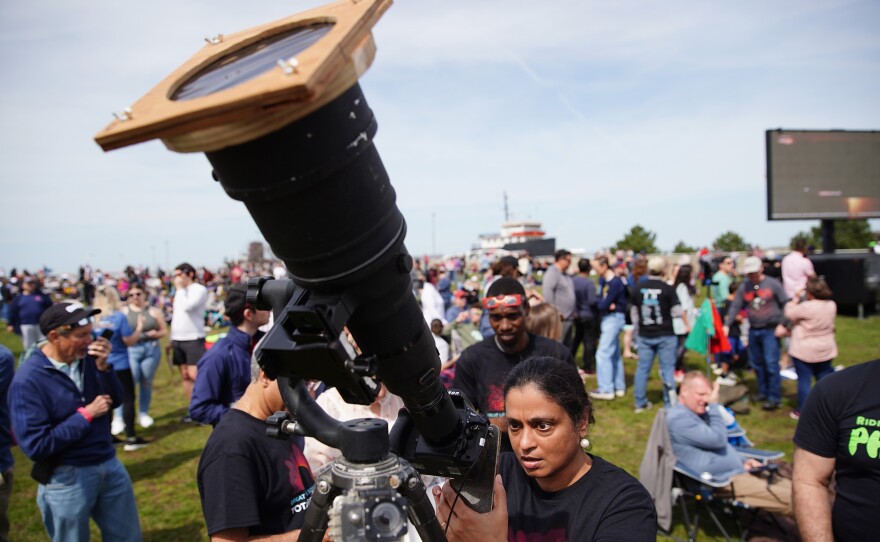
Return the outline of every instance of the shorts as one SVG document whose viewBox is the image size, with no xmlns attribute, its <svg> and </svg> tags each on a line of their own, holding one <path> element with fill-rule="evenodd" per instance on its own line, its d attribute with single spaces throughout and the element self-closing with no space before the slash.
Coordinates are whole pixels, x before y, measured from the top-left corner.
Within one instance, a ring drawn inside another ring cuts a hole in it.
<svg viewBox="0 0 880 542">
<path fill-rule="evenodd" d="M 206 351 L 204 338 L 185 341 L 172 341 L 173 350 L 172 359 L 174 365 L 191 365 L 195 366 Z"/>
</svg>

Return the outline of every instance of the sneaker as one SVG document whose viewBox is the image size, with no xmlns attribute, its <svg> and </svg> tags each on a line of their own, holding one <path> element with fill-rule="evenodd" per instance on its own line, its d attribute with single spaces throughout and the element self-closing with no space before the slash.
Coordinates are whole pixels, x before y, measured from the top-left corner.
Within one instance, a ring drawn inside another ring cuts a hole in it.
<svg viewBox="0 0 880 542">
<path fill-rule="evenodd" d="M 795 420 L 799 420 L 800 416 L 800 414 L 799 410 L 793 410 L 789 413 L 789 417 Z"/>
<path fill-rule="evenodd" d="M 794 368 L 789 367 L 784 369 L 780 370 L 780 376 L 789 380 L 798 380 L 797 374 Z"/>
<path fill-rule="evenodd" d="M 120 438 L 119 436 L 113 435 L 112 436 L 113 446 L 117 446 L 121 445 L 125 443 L 125 439 Z"/>
<path fill-rule="evenodd" d="M 145 447 L 149 444 L 142 437 L 131 437 L 126 439 L 123 449 L 126 451 L 136 451 Z"/>
<path fill-rule="evenodd" d="M 188 414 L 187 414 L 181 418 L 181 423 L 187 424 L 192 423 L 193 423 L 193 421 L 192 417 Z"/>
<path fill-rule="evenodd" d="M 119 435 L 124 431 L 125 427 L 125 423 L 121 419 L 114 417 L 111 426 L 111 435 Z"/>
<path fill-rule="evenodd" d="M 615 390 L 614 395 L 617 397 L 624 397 L 625 395 L 625 390 Z"/>
<path fill-rule="evenodd" d="M 768 400 L 762 404 L 762 410 L 768 411 L 772 411 L 777 409 L 781 407 L 780 402 L 776 401 L 770 401 Z"/>
<path fill-rule="evenodd" d="M 139 425 L 143 428 L 147 428 L 151 427 L 154 423 L 154 419 L 146 413 L 139 413 Z"/>
<path fill-rule="evenodd" d="M 727 386 L 733 386 L 737 384 L 737 380 L 735 375 L 728 375 L 726 376 L 719 376 L 716 380 L 720 385 Z"/>
<path fill-rule="evenodd" d="M 720 366 L 717 366 L 713 367 L 712 371 L 716 376 L 720 376 L 723 375 L 724 369 Z"/>
<path fill-rule="evenodd" d="M 674 373 L 674 379 L 676 383 L 680 383 L 684 380 L 685 372 L 686 371 L 680 370 L 675 370 Z"/>
<path fill-rule="evenodd" d="M 602 392 L 598 390 L 592 390 L 589 392 L 589 396 L 594 399 L 601 400 L 612 400 L 616 397 L 614 392 Z"/>
<path fill-rule="evenodd" d="M 654 405 L 649 401 L 648 400 L 644 406 L 636 406 L 634 410 L 635 413 L 638 414 L 646 411 L 651 409 Z"/>
</svg>

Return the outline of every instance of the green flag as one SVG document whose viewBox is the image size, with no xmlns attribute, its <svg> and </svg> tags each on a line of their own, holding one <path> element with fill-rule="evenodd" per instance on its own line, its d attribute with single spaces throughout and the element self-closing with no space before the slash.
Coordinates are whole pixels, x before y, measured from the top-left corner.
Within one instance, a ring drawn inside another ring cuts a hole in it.
<svg viewBox="0 0 880 542">
<path fill-rule="evenodd" d="M 715 332 L 713 322 L 712 307 L 710 301 L 706 298 L 700 308 L 699 313 L 692 326 L 685 343 L 686 348 L 704 355 L 708 352 L 708 337 L 713 336 Z"/>
</svg>

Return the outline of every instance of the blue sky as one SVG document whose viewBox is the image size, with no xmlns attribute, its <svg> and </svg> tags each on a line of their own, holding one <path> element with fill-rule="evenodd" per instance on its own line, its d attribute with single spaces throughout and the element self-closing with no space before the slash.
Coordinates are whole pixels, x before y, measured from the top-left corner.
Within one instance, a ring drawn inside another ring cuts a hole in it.
<svg viewBox="0 0 880 542">
<path fill-rule="evenodd" d="M 880 130 L 880 3 L 873 1 L 603 2 L 583 1 L 397 2 L 373 30 L 379 54 L 360 84 L 380 124 L 376 142 L 408 224 L 407 246 L 413 254 L 458 252 L 468 249 L 480 233 L 496 231 L 503 218 L 504 191 L 514 218 L 541 220 L 560 246 L 593 250 L 614 244 L 637 222 L 656 233 L 659 247 L 668 251 L 679 241 L 702 246 L 729 229 L 760 246 L 780 246 L 818 221 L 766 221 L 764 130 L 771 128 Z M 211 168 L 202 154 L 176 154 L 155 141 L 105 154 L 91 139 L 119 110 L 134 102 L 202 46 L 205 35 L 229 33 L 298 12 L 323 2 L 152 1 L 135 3 L 98 0 L 0 3 L 0 119 L 0 193 L 0 268 L 47 266 L 72 273 L 82 263 L 116 271 L 127 263 L 217 265 L 225 258 L 239 256 L 260 235 L 241 203 L 230 200 L 210 177 Z"/>
</svg>

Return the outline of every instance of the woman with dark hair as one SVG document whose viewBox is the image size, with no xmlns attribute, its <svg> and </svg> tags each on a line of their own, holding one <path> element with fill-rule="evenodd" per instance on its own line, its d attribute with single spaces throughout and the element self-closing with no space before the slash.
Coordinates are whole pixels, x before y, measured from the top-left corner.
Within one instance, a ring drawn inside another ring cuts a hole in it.
<svg viewBox="0 0 880 542">
<path fill-rule="evenodd" d="M 513 451 L 502 453 L 499 459 L 499 475 L 495 479 L 493 511 L 481 515 L 459 501 L 449 484 L 434 489 L 438 518 L 450 541 L 585 540 L 604 540 L 653 541 L 656 537 L 656 514 L 650 495 L 638 481 L 619 467 L 585 451 L 590 445 L 587 437 L 590 424 L 594 422 L 591 403 L 574 366 L 553 358 L 535 357 L 521 362 L 509 373 L 504 392 L 508 431 Z"/>
<path fill-rule="evenodd" d="M 682 316 L 673 318 L 673 328 L 678 340 L 676 354 L 675 377 L 676 381 L 680 382 L 685 373 L 683 360 L 686 350 L 684 345 L 691 328 L 690 320 L 694 310 L 694 304 L 692 296 L 694 292 L 691 283 L 693 267 L 689 264 L 683 264 L 677 268 L 672 284 L 680 303 L 682 311 Z"/>
<path fill-rule="evenodd" d="M 836 303 L 831 299 L 832 293 L 823 277 L 809 277 L 806 284 L 806 297 L 803 301 L 797 296 L 784 306 L 784 317 L 792 323 L 791 338 L 789 349 L 789 354 L 798 376 L 798 408 L 789 414 L 794 419 L 799 419 L 800 412 L 810 391 L 813 378 L 817 381 L 834 372 L 832 363 L 838 354 L 835 336 Z"/>
</svg>

